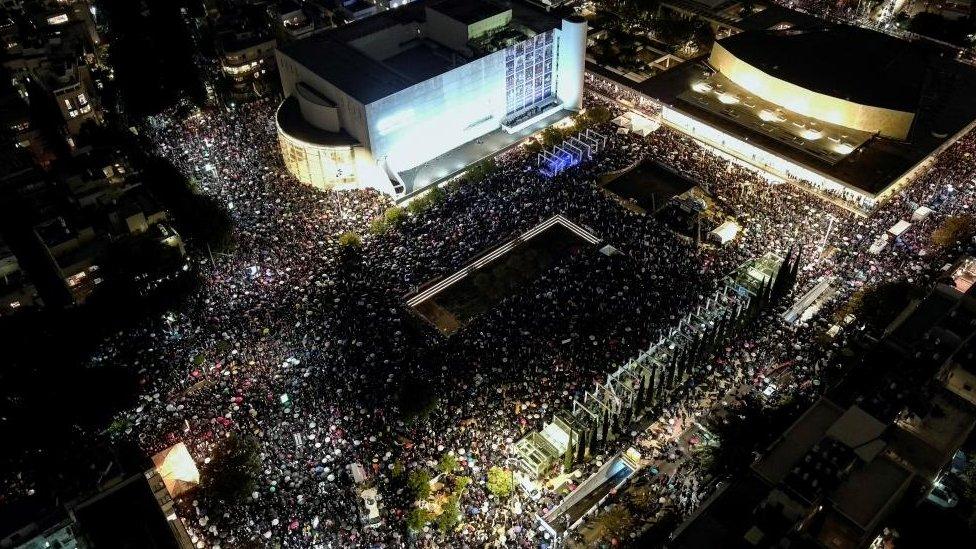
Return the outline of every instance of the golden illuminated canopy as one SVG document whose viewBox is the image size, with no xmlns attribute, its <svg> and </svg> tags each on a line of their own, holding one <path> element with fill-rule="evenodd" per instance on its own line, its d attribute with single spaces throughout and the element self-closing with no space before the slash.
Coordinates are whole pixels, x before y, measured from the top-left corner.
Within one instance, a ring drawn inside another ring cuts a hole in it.
<svg viewBox="0 0 976 549">
<path fill-rule="evenodd" d="M 836 33 L 854 33 L 857 39 L 870 42 L 889 38 L 878 38 L 868 31 L 838 29 L 812 31 L 762 32 L 746 32 L 715 42 L 708 63 L 732 82 L 758 97 L 795 113 L 829 123 L 896 139 L 906 139 L 914 119 L 920 89 L 903 80 L 912 80 L 913 75 L 902 75 L 897 83 L 875 75 L 870 68 L 873 59 L 853 59 L 862 54 L 854 47 L 843 56 L 827 48 Z M 897 60 L 918 60 L 907 53 L 899 51 L 893 54 Z M 816 63 L 808 62 L 808 57 L 817 59 Z M 897 41 L 892 47 L 901 47 Z"/>
</svg>

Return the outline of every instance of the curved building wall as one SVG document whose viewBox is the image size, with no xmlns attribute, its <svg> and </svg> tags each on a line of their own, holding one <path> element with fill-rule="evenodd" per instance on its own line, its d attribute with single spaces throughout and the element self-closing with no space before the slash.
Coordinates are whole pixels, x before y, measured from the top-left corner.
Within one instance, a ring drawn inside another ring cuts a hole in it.
<svg viewBox="0 0 976 549">
<path fill-rule="evenodd" d="M 846 127 L 873 133 L 878 132 L 884 136 L 897 139 L 905 139 L 912 125 L 914 113 L 860 104 L 809 90 L 770 75 L 740 59 L 716 42 L 713 46 L 709 60 L 709 64 L 739 86 L 765 100 L 802 115 Z"/>
<path fill-rule="evenodd" d="M 278 131 L 279 143 L 285 165 L 288 171 L 301 182 L 323 190 L 333 189 L 338 186 L 355 184 L 357 180 L 356 155 L 354 147 L 350 145 L 327 146 L 308 143 L 290 136 L 279 126 Z"/>
<path fill-rule="evenodd" d="M 584 82 L 584 71 L 587 37 L 587 24 L 585 19 L 573 17 L 563 20 L 559 33 L 558 52 L 558 65 L 557 94 L 565 109 L 578 111 L 582 109 Z"/>
</svg>

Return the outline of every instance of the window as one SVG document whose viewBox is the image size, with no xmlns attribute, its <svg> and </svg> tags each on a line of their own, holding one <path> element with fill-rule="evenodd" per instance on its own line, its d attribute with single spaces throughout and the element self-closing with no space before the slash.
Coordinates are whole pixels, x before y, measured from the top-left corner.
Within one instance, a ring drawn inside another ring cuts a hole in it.
<svg viewBox="0 0 976 549">
<path fill-rule="evenodd" d="M 510 117 L 518 115 L 551 100 L 553 96 L 553 30 L 526 40 L 506 49 L 506 114 Z"/>
</svg>

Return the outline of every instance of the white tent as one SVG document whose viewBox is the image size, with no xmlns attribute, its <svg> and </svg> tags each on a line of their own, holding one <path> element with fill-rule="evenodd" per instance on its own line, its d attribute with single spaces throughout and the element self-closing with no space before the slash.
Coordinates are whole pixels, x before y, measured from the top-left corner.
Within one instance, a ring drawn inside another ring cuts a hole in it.
<svg viewBox="0 0 976 549">
<path fill-rule="evenodd" d="M 900 236 L 902 234 L 911 227 L 911 223 L 904 220 L 900 220 L 888 230 L 889 233 L 896 237 Z"/>
<path fill-rule="evenodd" d="M 155 468 L 162 479 L 167 490 L 173 499 L 200 484 L 200 475 L 196 465 L 186 446 L 182 441 L 152 456 L 152 460 Z"/>
<path fill-rule="evenodd" d="M 868 251 L 872 254 L 877 254 L 881 251 L 886 247 L 888 243 L 889 237 L 887 233 L 886 233 L 879 236 L 872 244 Z"/>
<path fill-rule="evenodd" d="M 622 115 L 613 119 L 611 122 L 616 125 L 620 127 L 629 127 L 630 121 L 626 116 Z"/>
<path fill-rule="evenodd" d="M 923 220 L 929 216 L 933 211 L 929 208 L 925 206 L 921 206 L 914 211 L 911 218 L 913 222 L 917 222 Z"/>
<path fill-rule="evenodd" d="M 723 245 L 732 240 L 736 237 L 741 227 L 736 223 L 732 221 L 725 221 L 718 227 L 709 233 L 709 239 L 721 245 Z"/>
</svg>

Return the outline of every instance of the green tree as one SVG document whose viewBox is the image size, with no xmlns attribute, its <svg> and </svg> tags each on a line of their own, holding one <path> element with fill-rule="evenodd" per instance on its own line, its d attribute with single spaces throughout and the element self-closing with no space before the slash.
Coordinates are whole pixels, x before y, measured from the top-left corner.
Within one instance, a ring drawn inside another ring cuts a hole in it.
<svg viewBox="0 0 976 549">
<path fill-rule="evenodd" d="M 231 502 L 241 501 L 254 491 L 261 467 L 260 445 L 256 438 L 248 434 L 240 434 L 233 432 L 217 444 L 210 465 L 204 469 L 202 476 L 202 486 L 209 495 L 218 501 Z"/>
<path fill-rule="evenodd" d="M 442 473 L 446 474 L 450 474 L 456 470 L 458 466 L 457 458 L 453 455 L 449 454 L 445 454 L 440 460 L 438 464 L 438 468 Z"/>
<path fill-rule="evenodd" d="M 465 476 L 456 477 L 454 484 L 454 493 L 460 496 L 465 490 L 472 480 L 471 477 Z"/>
<path fill-rule="evenodd" d="M 526 150 L 531 153 L 538 153 L 542 151 L 543 147 L 541 142 L 535 139 L 531 139 L 531 140 L 527 142 L 524 146 Z"/>
<path fill-rule="evenodd" d="M 417 532 L 423 529 L 426 524 L 430 521 L 430 513 L 424 509 L 416 506 L 408 515 L 406 522 L 408 528 L 412 531 Z"/>
<path fill-rule="evenodd" d="M 201 193 L 194 182 L 188 179 L 168 161 L 157 157 L 149 157 L 144 160 L 144 168 L 141 172 L 145 184 L 173 216 L 173 223 L 183 238 L 204 245 L 209 245 L 213 253 L 231 251 L 235 245 L 234 223 L 227 209 L 214 197 Z"/>
<path fill-rule="evenodd" d="M 864 323 L 871 329 L 877 331 L 883 330 L 912 300 L 920 295 L 919 289 L 915 285 L 903 280 L 898 281 L 886 282 L 860 288 L 851 297 L 846 305 L 840 309 L 838 316 L 842 318 L 848 315 L 852 315 L 860 322 Z"/>
<path fill-rule="evenodd" d="M 488 470 L 487 487 L 489 492 L 500 498 L 507 498 L 512 494 L 514 489 L 513 482 L 513 476 L 511 472 L 498 466 L 493 466 Z"/>
<path fill-rule="evenodd" d="M 401 207 L 397 206 L 393 206 L 384 211 L 384 220 L 388 226 L 395 227 L 401 223 L 406 217 L 406 211 Z"/>
<path fill-rule="evenodd" d="M 476 183 L 483 181 L 493 173 L 497 168 L 497 163 L 493 157 L 490 157 L 482 160 L 468 168 L 466 172 L 465 177 L 469 182 Z"/>
<path fill-rule="evenodd" d="M 971 502 L 976 503 L 976 460 L 970 455 L 967 465 L 960 474 L 963 486 L 963 495 Z"/>
<path fill-rule="evenodd" d="M 447 533 L 456 527 L 460 520 L 460 514 L 459 499 L 457 495 L 451 495 L 443 505 L 441 514 L 437 517 L 436 521 L 438 529 L 443 533 Z"/>
<path fill-rule="evenodd" d="M 410 492 L 416 501 L 422 501 L 427 499 L 430 495 L 430 482 L 431 478 L 429 472 L 425 469 L 413 470 L 409 475 L 407 483 Z"/>
<path fill-rule="evenodd" d="M 592 126 L 608 122 L 612 117 L 611 111 L 606 107 L 602 105 L 597 105 L 587 109 L 585 113 L 586 126 Z"/>
<path fill-rule="evenodd" d="M 339 246 L 345 250 L 357 250 L 361 248 L 362 244 L 361 238 L 358 233 L 351 231 L 346 231 L 341 233 L 338 239 Z"/>
<path fill-rule="evenodd" d="M 562 142 L 564 139 L 562 132 L 553 127 L 549 127 L 541 132 L 541 141 L 544 148 L 549 149 Z"/>
<path fill-rule="evenodd" d="M 972 215 L 962 214 L 948 217 L 934 229 L 931 235 L 931 244 L 937 248 L 945 248 L 970 239 L 976 234 L 976 218 Z"/>
<path fill-rule="evenodd" d="M 437 397 L 430 383 L 410 375 L 400 384 L 397 396 L 397 404 L 401 419 L 408 423 L 420 419 L 425 419 L 434 409 L 438 401 Z"/>
<path fill-rule="evenodd" d="M 378 235 L 384 234 L 388 230 L 388 226 L 383 218 L 376 218 L 371 221 L 369 229 L 371 234 Z"/>
<path fill-rule="evenodd" d="M 596 523 L 601 532 L 602 539 L 621 538 L 633 527 L 634 520 L 631 514 L 624 508 L 620 505 L 614 505 L 604 513 L 597 517 Z"/>
<path fill-rule="evenodd" d="M 392 475 L 394 479 L 399 479 L 405 473 L 405 468 L 403 462 L 399 460 L 396 460 L 393 465 L 392 471 Z"/>
<path fill-rule="evenodd" d="M 437 204 L 442 202 L 446 199 L 447 195 L 446 191 L 439 186 L 433 186 L 427 194 L 426 197 L 430 204 Z"/>
</svg>

